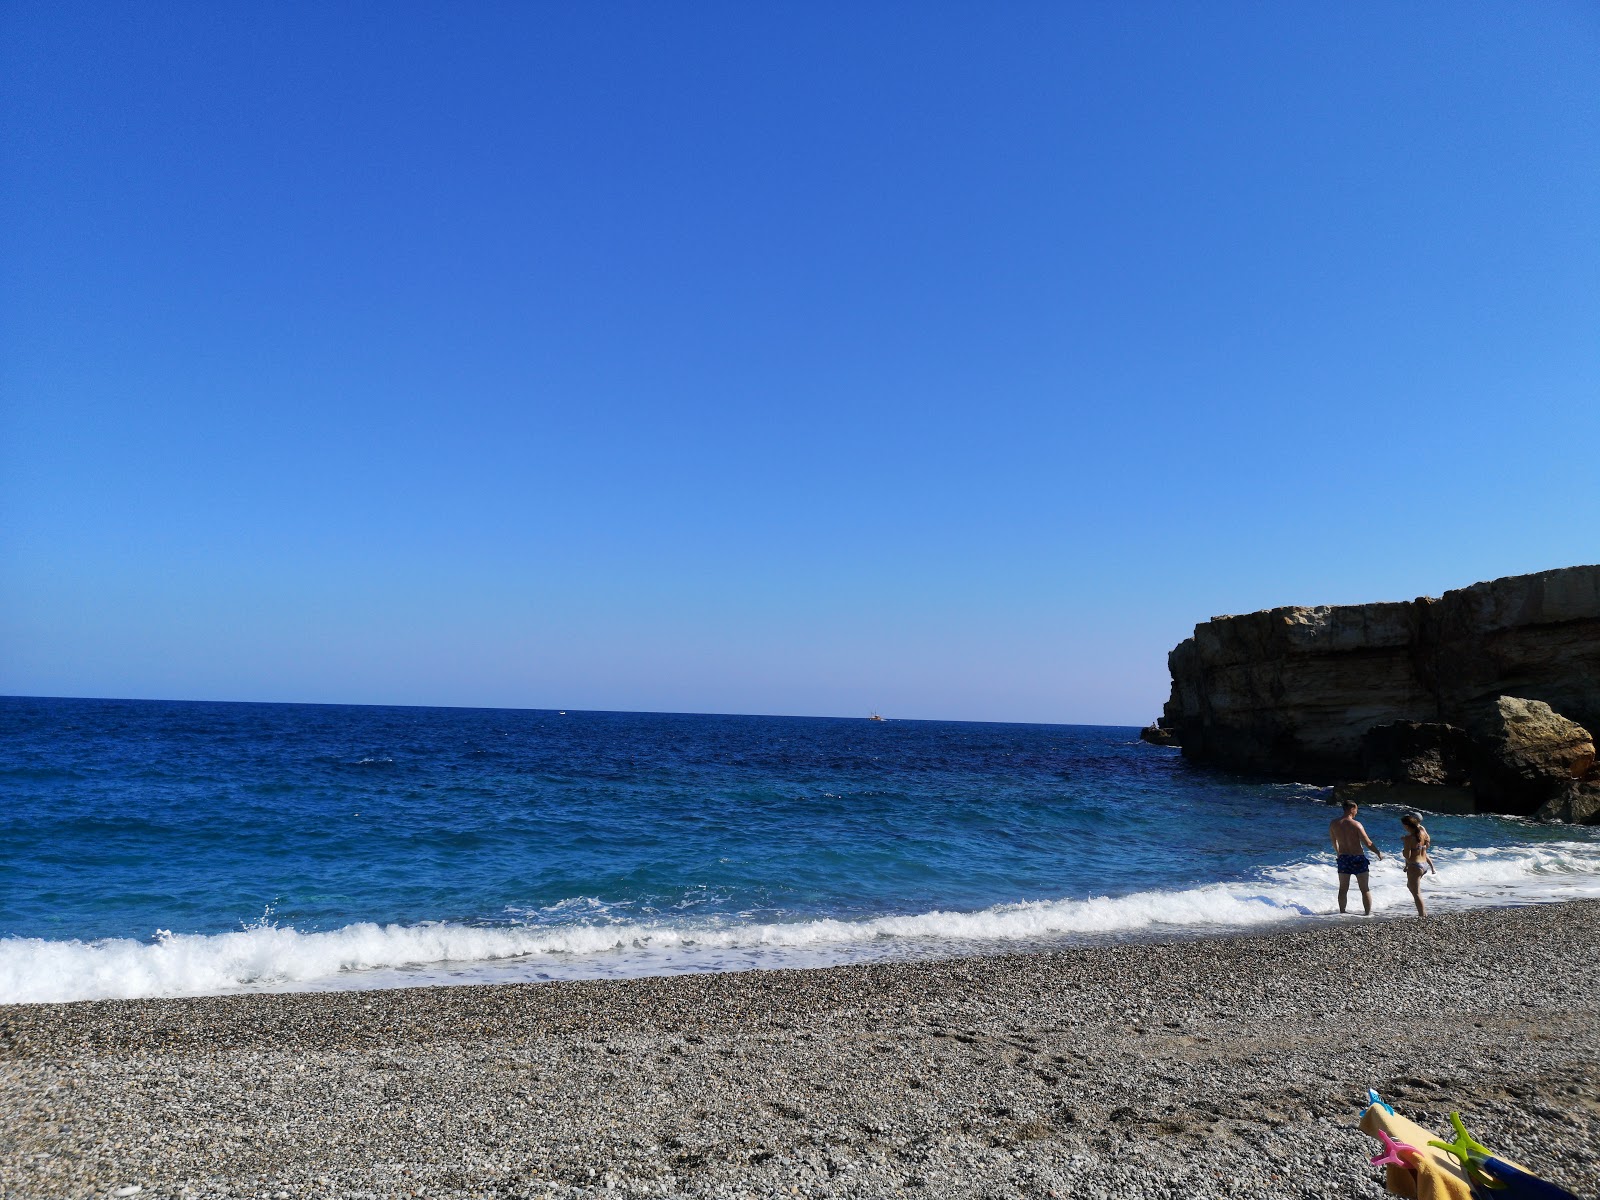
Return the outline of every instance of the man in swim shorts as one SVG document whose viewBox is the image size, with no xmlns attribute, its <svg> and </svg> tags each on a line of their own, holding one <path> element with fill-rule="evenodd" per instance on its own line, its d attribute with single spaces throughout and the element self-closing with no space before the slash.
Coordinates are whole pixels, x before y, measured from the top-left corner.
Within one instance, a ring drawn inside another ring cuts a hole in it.
<svg viewBox="0 0 1600 1200">
<path fill-rule="evenodd" d="M 1336 868 L 1339 876 L 1338 902 L 1340 912 L 1345 913 L 1349 883 L 1352 874 L 1357 879 L 1366 915 L 1371 915 L 1372 903 L 1368 882 L 1369 862 L 1364 852 L 1369 847 L 1380 860 L 1384 857 L 1356 818 L 1358 807 L 1355 802 L 1346 800 L 1342 805 L 1343 815 L 1330 823 L 1330 835 L 1337 858 Z"/>
</svg>

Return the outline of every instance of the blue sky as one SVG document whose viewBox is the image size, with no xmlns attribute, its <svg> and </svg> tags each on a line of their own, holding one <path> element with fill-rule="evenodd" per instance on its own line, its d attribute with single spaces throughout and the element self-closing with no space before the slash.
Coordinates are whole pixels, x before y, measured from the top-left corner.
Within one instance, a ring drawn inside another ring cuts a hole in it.
<svg viewBox="0 0 1600 1200">
<path fill-rule="evenodd" d="M 825 714 L 1105 723 L 1148 721 L 1165 697 L 1165 651 L 1208 615 L 1280 605 L 1408 598 L 1501 575 L 1600 560 L 1600 11 L 1587 4 L 880 4 L 6 5 L 0 31 L 0 693 Z"/>
</svg>

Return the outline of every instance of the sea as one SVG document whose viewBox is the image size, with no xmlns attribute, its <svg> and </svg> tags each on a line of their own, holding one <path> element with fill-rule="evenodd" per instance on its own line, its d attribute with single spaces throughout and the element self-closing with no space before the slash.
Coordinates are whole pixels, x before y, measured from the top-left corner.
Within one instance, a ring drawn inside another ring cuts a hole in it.
<svg viewBox="0 0 1600 1200">
<path fill-rule="evenodd" d="M 1363 918 L 1337 915 L 1327 788 L 1246 780 L 1190 767 L 1177 751 L 1143 744 L 1129 727 L 679 714 L 71 699 L 0 698 L 0 1003 L 624 977 L 972 955 L 1126 939 L 1205 936 Z M 1438 911 L 1600 897 L 1600 831 L 1491 816 L 1428 816 L 1438 870 L 1424 885 Z M 1373 865 L 1376 919 L 1414 919 L 1398 859 L 1400 809 L 1363 808 L 1367 829 L 1391 858 Z"/>
</svg>

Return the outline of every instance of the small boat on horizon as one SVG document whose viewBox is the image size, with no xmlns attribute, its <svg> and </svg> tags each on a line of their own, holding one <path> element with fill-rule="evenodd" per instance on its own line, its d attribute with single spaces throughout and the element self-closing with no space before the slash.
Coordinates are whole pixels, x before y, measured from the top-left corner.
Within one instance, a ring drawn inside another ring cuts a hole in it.
<svg viewBox="0 0 1600 1200">
<path fill-rule="evenodd" d="M 867 719 L 871 721 L 883 721 L 886 719 L 875 711 L 870 713 Z"/>
</svg>

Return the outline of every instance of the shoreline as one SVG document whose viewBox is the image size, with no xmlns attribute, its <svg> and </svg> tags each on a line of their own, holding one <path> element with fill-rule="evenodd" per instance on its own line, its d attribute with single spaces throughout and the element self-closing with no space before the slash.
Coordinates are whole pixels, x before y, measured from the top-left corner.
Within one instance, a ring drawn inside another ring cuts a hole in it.
<svg viewBox="0 0 1600 1200">
<path fill-rule="evenodd" d="M 692 926 L 480 926 L 441 921 L 407 925 L 362 921 L 320 931 L 261 924 L 219 933 L 167 934 L 153 941 L 129 937 L 48 940 L 37 937 L 0 938 L 0 1013 L 20 1005 L 122 1000 L 355 992 L 639 979 L 710 973 L 799 970 L 1047 953 L 1121 945 L 1289 932 L 1340 920 L 1327 877 L 1330 864 L 1307 859 L 1264 869 L 1258 878 L 1194 883 L 1187 887 L 999 904 L 972 912 L 944 910 L 853 919 L 816 918 L 704 932 Z M 1451 884 L 1428 889 L 1429 912 L 1439 915 L 1600 899 L 1600 840 L 1580 839 L 1465 848 L 1450 870 Z M 1376 864 L 1372 884 L 1377 921 L 1416 919 L 1398 868 Z M 591 946 L 550 946 L 573 936 L 591 938 Z M 1494 873 L 1510 862 L 1518 875 L 1511 881 Z M 1556 874 L 1538 874 L 1554 861 Z M 1352 888 L 1351 911 L 1361 903 Z"/>
<path fill-rule="evenodd" d="M 1358 918 L 1279 930 L 936 960 L 601 980 L 12 1005 L 0 1013 L 0 1194 L 73 1197 L 138 1185 L 140 1200 L 158 1197 L 655 1195 L 967 1196 L 1382 1195 L 1355 1105 L 1368 1085 L 1435 1129 L 1457 1107 L 1477 1137 L 1583 1196 L 1600 1190 L 1600 901 L 1581 901 L 1441 914 L 1426 921 Z"/>
</svg>

